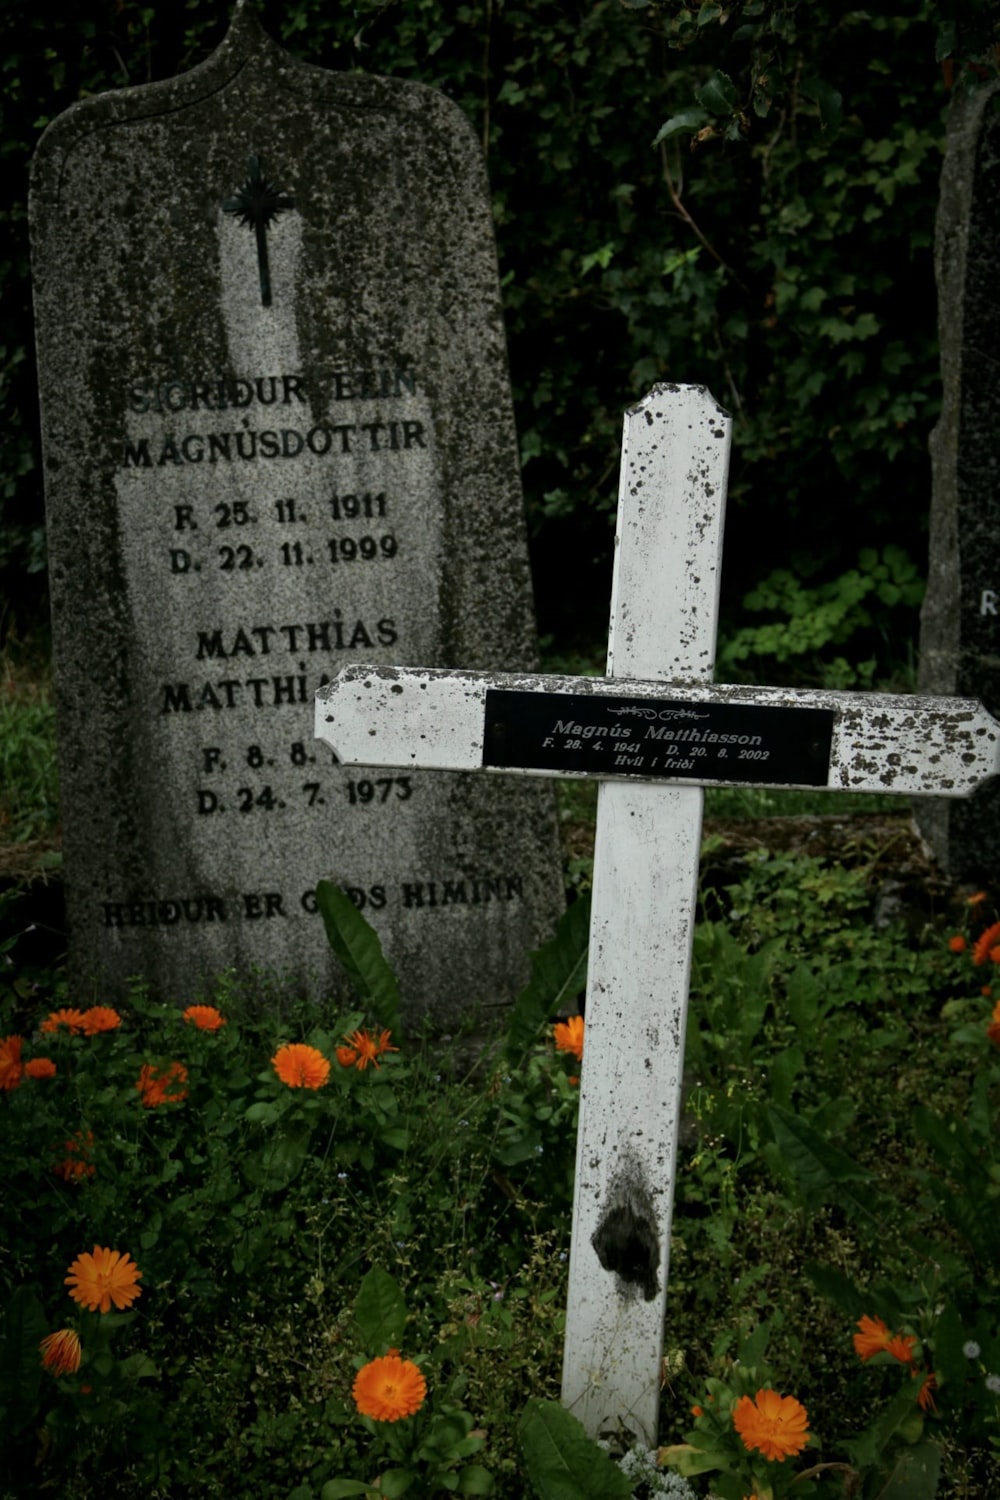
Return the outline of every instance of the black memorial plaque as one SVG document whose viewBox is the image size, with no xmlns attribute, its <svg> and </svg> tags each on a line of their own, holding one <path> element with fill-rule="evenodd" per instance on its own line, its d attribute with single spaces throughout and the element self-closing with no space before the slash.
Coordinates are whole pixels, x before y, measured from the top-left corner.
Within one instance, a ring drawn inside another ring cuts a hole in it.
<svg viewBox="0 0 1000 1500">
<path fill-rule="evenodd" d="M 488 690 L 486 696 L 483 766 L 572 772 L 600 776 L 774 785 L 826 786 L 828 782 L 834 712 L 826 709 L 631 698 L 600 695 Z"/>
</svg>

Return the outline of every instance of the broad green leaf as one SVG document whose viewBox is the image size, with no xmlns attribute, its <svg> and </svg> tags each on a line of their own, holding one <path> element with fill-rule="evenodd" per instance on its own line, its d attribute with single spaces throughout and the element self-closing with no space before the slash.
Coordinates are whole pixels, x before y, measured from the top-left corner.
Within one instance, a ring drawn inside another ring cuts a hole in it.
<svg viewBox="0 0 1000 1500">
<path fill-rule="evenodd" d="M 729 115 L 738 106 L 738 94 L 730 76 L 717 70 L 706 83 L 695 91 L 699 103 L 713 115 Z"/>
<path fill-rule="evenodd" d="M 852 1280 L 833 1267 L 815 1262 L 806 1262 L 803 1268 L 806 1275 L 820 1294 L 832 1302 L 854 1322 L 865 1313 L 871 1314 L 873 1309 L 872 1294 L 862 1292 Z"/>
<path fill-rule="evenodd" d="M 632 1485 L 604 1451 L 587 1435 L 578 1419 L 556 1402 L 532 1398 L 527 1402 L 519 1427 L 519 1435 L 525 1461 L 526 1473 L 539 1500 L 631 1500 Z"/>
<path fill-rule="evenodd" d="M 18 1418 L 32 1412 L 43 1373 L 38 1344 L 52 1329 L 48 1326 L 41 1303 L 33 1293 L 23 1288 L 16 1288 L 7 1306 L 0 1335 L 0 1395 L 5 1405 L 18 1411 Z M 13 1422 L 8 1414 L 9 1430 L 16 1430 L 21 1421 Z"/>
<path fill-rule="evenodd" d="M 531 978 L 516 1000 L 510 1022 L 505 1050 L 509 1060 L 516 1061 L 538 1041 L 540 1030 L 560 1008 L 571 1003 L 585 987 L 589 933 L 590 902 L 587 896 L 574 902 L 563 915 L 550 942 L 530 954 Z"/>
<path fill-rule="evenodd" d="M 383 1471 L 377 1493 L 383 1496 L 388 1500 L 397 1500 L 411 1489 L 417 1480 L 417 1474 L 410 1470 L 398 1468 Z"/>
<path fill-rule="evenodd" d="M 383 1027 L 391 1028 L 399 1037 L 399 1011 L 400 997 L 396 976 L 384 956 L 378 935 L 344 892 L 330 881 L 322 880 L 317 885 L 317 903 L 331 947 L 366 1003 Z"/>
<path fill-rule="evenodd" d="M 932 1500 L 937 1492 L 941 1461 L 941 1451 L 936 1443 L 927 1440 L 911 1448 L 904 1449 L 896 1458 L 890 1475 L 884 1487 L 875 1492 L 875 1500 Z"/>
<path fill-rule="evenodd" d="M 691 107 L 670 117 L 660 128 L 653 140 L 653 146 L 682 133 L 695 133 L 709 123 L 710 116 L 704 108 Z"/>
<path fill-rule="evenodd" d="M 859 1469 L 877 1464 L 890 1442 L 915 1414 L 919 1417 L 919 1409 L 916 1403 L 920 1388 L 919 1380 L 909 1378 L 904 1372 L 903 1382 L 896 1393 L 865 1432 L 845 1445 Z"/>
<path fill-rule="evenodd" d="M 792 1089 L 796 1079 L 804 1067 L 805 1056 L 801 1047 L 794 1046 L 785 1049 L 776 1056 L 770 1066 L 770 1083 L 773 1101 L 786 1109 L 790 1105 Z"/>
<path fill-rule="evenodd" d="M 864 1196 L 850 1185 L 856 1183 L 868 1188 L 874 1180 L 869 1172 L 832 1144 L 829 1139 L 799 1116 L 776 1105 L 769 1105 L 767 1110 L 781 1162 L 791 1174 L 807 1203 L 813 1207 L 831 1199 L 851 1213 L 869 1220 L 875 1217 Z"/>
<path fill-rule="evenodd" d="M 249 1155 L 242 1161 L 242 1169 L 249 1182 L 270 1192 L 281 1191 L 293 1181 L 301 1169 L 307 1156 L 311 1135 L 309 1128 L 268 1141 L 261 1151 Z"/>
<path fill-rule="evenodd" d="M 258 1102 L 249 1106 L 245 1113 L 245 1120 L 256 1123 L 271 1123 L 281 1115 L 281 1109 L 273 1102 Z"/>
<path fill-rule="evenodd" d="M 320 1492 L 320 1500 L 345 1500 L 349 1497 L 377 1495 L 377 1491 L 367 1484 L 358 1481 L 345 1479 L 336 1479 L 325 1482 Z"/>
<path fill-rule="evenodd" d="M 157 1367 L 151 1359 L 140 1351 L 124 1359 L 121 1364 L 121 1371 L 127 1380 L 151 1379 L 158 1378 L 159 1372 Z"/>
<path fill-rule="evenodd" d="M 801 92 L 816 103 L 819 109 L 821 125 L 824 131 L 832 132 L 838 130 L 842 117 L 842 95 L 824 80 L 812 77 L 801 84 Z"/>
<path fill-rule="evenodd" d="M 406 1319 L 406 1308 L 404 1296 L 394 1278 L 379 1267 L 372 1267 L 362 1280 L 355 1306 L 355 1315 L 366 1349 L 379 1355 L 384 1354 L 388 1348 L 398 1346 L 401 1342 Z"/>
<path fill-rule="evenodd" d="M 691 1443 L 671 1445 L 659 1450 L 658 1457 L 659 1464 L 673 1468 L 686 1479 L 717 1470 L 724 1469 L 729 1461 L 728 1456 L 717 1450 L 712 1449 L 701 1451 Z"/>
<path fill-rule="evenodd" d="M 465 1495 L 484 1496 L 492 1494 L 494 1486 L 494 1482 L 490 1473 L 480 1465 L 471 1465 L 460 1471 L 458 1493 Z"/>
</svg>

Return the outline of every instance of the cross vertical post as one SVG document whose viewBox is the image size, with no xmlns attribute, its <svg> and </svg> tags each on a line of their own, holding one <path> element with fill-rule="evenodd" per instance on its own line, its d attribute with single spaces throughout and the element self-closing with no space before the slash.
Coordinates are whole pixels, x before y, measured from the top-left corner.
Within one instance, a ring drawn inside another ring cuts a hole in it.
<svg viewBox="0 0 1000 1500">
<path fill-rule="evenodd" d="M 562 1396 L 592 1435 L 622 1420 L 649 1444 L 655 1443 L 688 988 L 704 796 L 701 788 L 604 781 L 599 785 L 584 1052 Z M 657 389 L 625 415 L 607 676 L 666 681 L 710 680 L 713 667 L 731 421 L 703 387 Z"/>
</svg>

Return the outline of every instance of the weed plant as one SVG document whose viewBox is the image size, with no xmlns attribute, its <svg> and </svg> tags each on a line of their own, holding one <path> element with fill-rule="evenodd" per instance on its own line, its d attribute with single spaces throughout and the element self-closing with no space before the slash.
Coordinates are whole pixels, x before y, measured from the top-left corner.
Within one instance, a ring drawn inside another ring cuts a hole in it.
<svg viewBox="0 0 1000 1500">
<path fill-rule="evenodd" d="M 991 991 L 1000 937 L 987 896 L 922 921 L 875 925 L 877 871 L 862 852 L 847 869 L 818 858 L 760 853 L 728 889 L 706 894 L 694 948 L 685 1109 L 672 1237 L 660 1451 L 643 1454 L 609 1433 L 610 1454 L 594 1447 L 558 1405 L 579 1062 L 554 1042 L 553 1018 L 573 1013 L 584 983 L 585 899 L 575 902 L 554 945 L 534 958 L 534 975 L 493 1054 L 465 1074 L 435 1039 L 404 1035 L 394 985 L 345 899 L 329 892 L 323 916 L 365 1008 L 327 1020 L 303 1003 L 270 1017 L 246 1005 L 233 975 L 202 1000 L 224 1018 L 155 1004 L 139 985 L 117 1007 L 76 1011 L 57 974 L 27 988 L 16 982 L 16 948 L 8 947 L 0 1032 L 0 1117 L 5 1163 L 0 1248 L 2 1495 L 228 1496 L 235 1487 L 264 1500 L 334 1500 L 345 1495 L 648 1496 L 774 1496 L 989 1500 L 998 1493 L 1000 1391 L 1000 1157 L 996 1145 L 1000 1026 Z M 805 1409 L 810 1443 L 775 1460 L 744 1442 L 736 1423 L 767 1387 Z M 70 1299 L 69 1271 L 107 1248 L 131 1258 L 139 1294 L 103 1312 Z M 395 1359 L 417 1409 L 390 1422 L 378 1402 Z"/>
<path fill-rule="evenodd" d="M 0 657 L 0 844 L 22 844 L 52 834 L 57 820 L 58 794 L 55 733 L 55 713 L 51 700 L 48 661 L 42 661 L 37 647 L 18 650 L 10 644 Z"/>
</svg>

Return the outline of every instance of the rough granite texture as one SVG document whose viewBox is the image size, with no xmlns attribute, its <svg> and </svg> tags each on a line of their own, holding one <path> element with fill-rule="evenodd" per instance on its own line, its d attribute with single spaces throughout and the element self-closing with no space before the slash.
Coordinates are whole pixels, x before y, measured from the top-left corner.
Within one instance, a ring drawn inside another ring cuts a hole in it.
<svg viewBox="0 0 1000 1500">
<path fill-rule="evenodd" d="M 1000 511 L 1000 380 L 996 363 L 1000 340 L 1000 300 L 997 277 L 1000 236 L 1000 86 L 994 84 L 953 99 L 948 122 L 948 149 L 943 167 L 935 255 L 938 291 L 943 396 L 941 417 L 931 439 L 933 485 L 928 586 L 921 621 L 919 691 L 927 693 L 978 697 L 993 715 L 1000 718 L 1000 563 L 997 546 L 997 516 Z M 998 863 L 996 832 L 1000 819 L 1000 787 L 995 779 L 965 800 L 916 802 L 917 827 L 942 867 L 957 879 L 981 882 L 996 878 Z"/>
<path fill-rule="evenodd" d="M 239 6 L 226 41 L 204 64 L 179 78 L 78 103 L 46 130 L 34 159 L 31 210 L 72 973 L 78 999 L 117 997 L 138 974 L 163 998 L 186 1002 L 226 968 L 321 998 L 344 990 L 310 895 L 324 876 L 350 887 L 399 969 L 407 1014 L 448 1030 L 473 1012 L 506 1004 L 527 975 L 527 952 L 547 935 L 564 903 L 550 788 L 521 780 L 344 771 L 312 737 L 314 690 L 348 662 L 497 669 L 534 666 L 534 623 L 487 183 L 477 146 L 459 109 L 428 87 L 307 67 L 282 52 Z"/>
</svg>

